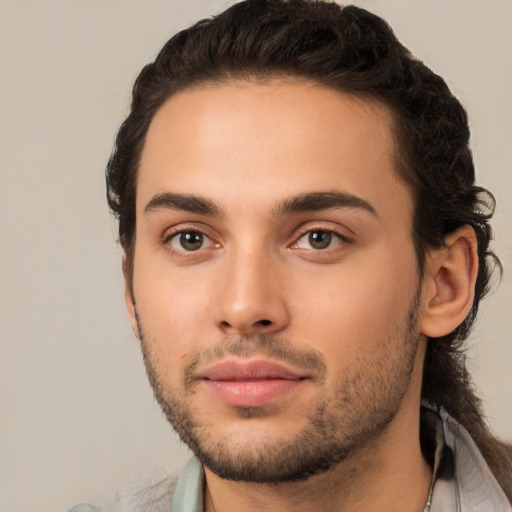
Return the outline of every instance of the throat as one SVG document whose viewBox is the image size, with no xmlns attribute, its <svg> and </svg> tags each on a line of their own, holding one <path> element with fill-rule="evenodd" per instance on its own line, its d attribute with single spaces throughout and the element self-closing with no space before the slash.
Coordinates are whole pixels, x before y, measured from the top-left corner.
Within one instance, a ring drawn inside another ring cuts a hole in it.
<svg viewBox="0 0 512 512">
<path fill-rule="evenodd" d="M 422 458 L 418 465 L 408 464 L 399 471 L 385 468 L 379 462 L 347 461 L 328 471 L 308 478 L 302 481 L 271 484 L 262 484 L 246 482 L 235 482 L 222 479 L 206 470 L 206 485 L 204 495 L 204 512 L 233 512 L 241 510 L 248 512 L 323 512 L 327 510 L 334 512 L 366 512 L 374 509 L 378 503 L 380 510 L 391 510 L 398 512 L 423 511 L 429 495 L 432 477 L 431 467 Z"/>
</svg>

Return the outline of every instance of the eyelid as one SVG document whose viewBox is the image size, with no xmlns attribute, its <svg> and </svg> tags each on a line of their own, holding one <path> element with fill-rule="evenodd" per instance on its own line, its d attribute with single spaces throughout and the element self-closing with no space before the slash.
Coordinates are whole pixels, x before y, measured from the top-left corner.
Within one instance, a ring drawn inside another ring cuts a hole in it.
<svg viewBox="0 0 512 512">
<path fill-rule="evenodd" d="M 311 232 L 320 231 L 331 233 L 335 235 L 340 238 L 343 242 L 348 244 L 354 242 L 355 236 L 350 236 L 345 233 L 345 231 L 349 231 L 352 235 L 354 233 L 348 228 L 338 226 L 340 225 L 335 226 L 331 223 L 314 222 L 312 223 L 306 223 L 302 225 L 298 228 L 297 233 L 293 237 L 293 242 L 289 245 L 292 247 L 297 244 L 300 239 Z"/>
<path fill-rule="evenodd" d="M 185 231 L 180 231 L 168 237 L 167 242 L 172 248 L 174 250 L 181 252 L 187 253 L 198 252 L 212 247 L 215 243 L 210 237 L 201 232 L 197 231 L 187 230 L 183 230 Z M 201 235 L 202 239 L 202 244 L 200 248 L 188 250 L 185 248 L 177 246 L 174 243 L 176 240 L 179 245 L 182 235 L 187 234 L 192 234 L 192 233 Z"/>
<path fill-rule="evenodd" d="M 198 225 L 197 223 L 181 223 L 164 231 L 162 235 L 162 244 L 168 248 L 171 253 L 185 257 L 191 257 L 210 249 L 220 247 L 221 243 L 217 242 L 210 229 L 202 225 Z M 191 233 L 200 233 L 211 242 L 207 247 L 202 247 L 194 251 L 188 251 L 184 249 L 179 249 L 171 245 L 172 239 L 186 232 Z"/>
<path fill-rule="evenodd" d="M 297 228 L 291 242 L 286 247 L 315 252 L 326 252 L 339 250 L 343 247 L 354 242 L 356 237 L 349 228 L 335 223 L 324 221 L 307 221 Z M 219 237 L 214 234 L 209 226 L 201 223 L 191 222 L 184 222 L 171 227 L 164 231 L 162 235 L 162 244 L 166 246 L 170 251 L 184 257 L 191 257 L 195 254 L 201 253 L 207 250 L 221 247 L 222 243 L 218 241 Z M 299 240 L 306 235 L 315 231 L 321 231 L 331 233 L 340 239 L 340 243 L 325 249 L 301 249 L 297 247 Z M 170 240 L 178 235 L 185 232 L 195 232 L 200 233 L 212 242 L 206 247 L 193 251 L 171 247 Z M 352 235 L 346 235 L 348 231 Z"/>
<path fill-rule="evenodd" d="M 185 232 L 195 232 L 200 233 L 213 240 L 215 238 L 210 229 L 206 226 L 201 223 L 189 222 L 184 222 L 170 227 L 164 230 L 162 236 L 162 241 L 165 242 L 177 234 Z"/>
<path fill-rule="evenodd" d="M 300 252 L 300 254 L 308 254 L 313 255 L 317 258 L 322 258 L 331 255 L 338 254 L 346 249 L 350 242 L 338 234 L 332 231 L 322 230 L 314 230 L 307 232 L 296 240 L 291 247 L 292 249 Z M 309 238 L 314 231 L 318 232 L 329 233 L 330 237 L 327 241 L 328 245 L 323 247 L 315 247 L 313 243 Z"/>
</svg>

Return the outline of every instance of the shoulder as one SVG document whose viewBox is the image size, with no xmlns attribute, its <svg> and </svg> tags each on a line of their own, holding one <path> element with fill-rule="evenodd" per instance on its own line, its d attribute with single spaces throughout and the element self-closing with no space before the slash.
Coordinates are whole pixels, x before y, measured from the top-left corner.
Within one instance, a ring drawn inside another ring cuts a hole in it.
<svg viewBox="0 0 512 512">
<path fill-rule="evenodd" d="M 100 512 L 100 509 L 92 505 L 88 504 L 78 504 L 67 510 L 67 512 Z"/>
<path fill-rule="evenodd" d="M 452 501 L 460 504 L 461 510 L 467 510 L 487 512 L 494 511 L 512 511 L 511 504 L 480 451 L 475 442 L 465 428 L 445 411 L 440 409 L 439 413 L 442 419 L 444 445 L 451 454 L 449 458 L 452 468 L 440 478 L 445 480 L 445 488 L 447 475 L 452 482 L 453 492 Z M 433 506 L 432 511 L 437 509 Z"/>
<path fill-rule="evenodd" d="M 158 478 L 146 478 L 141 482 L 125 486 L 119 491 L 99 503 L 83 503 L 75 505 L 65 512 L 170 512 L 178 477 L 173 475 Z"/>
</svg>

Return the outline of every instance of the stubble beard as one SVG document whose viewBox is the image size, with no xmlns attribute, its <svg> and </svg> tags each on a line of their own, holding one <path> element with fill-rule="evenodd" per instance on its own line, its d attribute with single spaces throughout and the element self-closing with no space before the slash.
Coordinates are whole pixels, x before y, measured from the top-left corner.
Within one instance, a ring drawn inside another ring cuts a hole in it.
<svg viewBox="0 0 512 512">
<path fill-rule="evenodd" d="M 277 483 L 298 481 L 331 469 L 359 452 L 381 437 L 397 414 L 410 383 L 417 352 L 419 336 L 417 332 L 418 293 L 408 312 L 406 320 L 396 327 L 394 334 L 380 342 L 391 349 L 383 351 L 384 356 L 377 360 L 357 360 L 338 378 L 333 390 L 324 389 L 321 399 L 307 417 L 306 426 L 291 438 L 269 439 L 258 446 L 247 440 L 234 440 L 228 436 L 213 438 L 207 424 L 213 419 L 204 420 L 194 411 L 189 399 L 193 395 L 189 378 L 200 359 L 199 355 L 185 367 L 183 373 L 183 389 L 170 389 L 158 369 L 157 355 L 151 353 L 151 341 L 144 333 L 142 322 L 137 319 L 146 371 L 156 399 L 168 420 L 181 439 L 207 468 L 220 477 L 228 480 L 261 483 Z M 316 382 L 321 387 L 327 372 L 323 358 L 315 352 L 296 352 L 286 340 L 268 336 L 259 336 L 250 338 L 229 338 L 210 351 L 210 357 L 221 357 L 227 354 L 245 357 L 255 354 L 273 357 L 288 363 L 304 362 L 317 377 Z M 236 415 L 249 421 L 262 414 L 261 408 L 234 408 Z"/>
</svg>

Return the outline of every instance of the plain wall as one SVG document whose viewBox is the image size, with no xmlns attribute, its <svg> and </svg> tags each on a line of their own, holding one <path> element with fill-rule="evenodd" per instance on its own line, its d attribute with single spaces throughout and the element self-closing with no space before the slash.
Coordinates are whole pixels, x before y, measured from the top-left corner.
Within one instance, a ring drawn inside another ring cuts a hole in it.
<svg viewBox="0 0 512 512">
<path fill-rule="evenodd" d="M 77 502 L 95 500 L 133 480 L 162 468 L 178 469 L 189 456 L 160 415 L 146 380 L 137 343 L 129 328 L 122 299 L 121 254 L 115 242 L 115 226 L 106 209 L 103 172 L 117 128 L 127 112 L 131 85 L 140 69 L 175 31 L 228 5 L 225 1 L 127 0 L 0 0 L 0 318 L 0 510 L 4 512 L 58 512 Z M 495 247 L 506 268 L 499 290 L 483 303 L 479 324 L 470 341 L 470 366 L 494 431 L 512 442 L 511 362 L 512 304 L 512 172 L 512 2 L 505 0 L 383 0 L 355 2 L 385 17 L 405 44 L 443 77 L 468 109 L 472 127 L 472 144 L 480 183 L 494 191 L 498 205 L 495 221 Z"/>
</svg>

